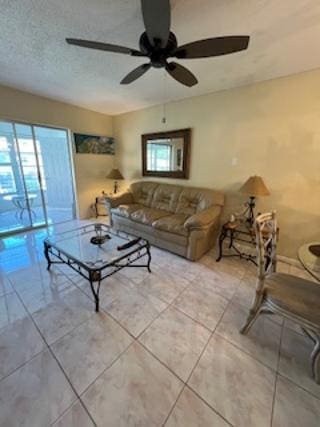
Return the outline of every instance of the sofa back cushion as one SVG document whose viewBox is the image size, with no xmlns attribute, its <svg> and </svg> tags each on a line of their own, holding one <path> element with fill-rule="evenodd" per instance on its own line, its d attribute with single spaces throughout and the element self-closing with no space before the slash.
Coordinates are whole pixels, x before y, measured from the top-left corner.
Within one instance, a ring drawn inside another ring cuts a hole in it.
<svg viewBox="0 0 320 427">
<path fill-rule="evenodd" d="M 208 189 L 196 188 L 192 188 L 184 187 L 180 194 L 176 210 L 176 213 L 192 215 L 210 207 L 217 205 L 222 207 L 224 204 L 224 197 L 222 193 L 218 191 Z"/>
<path fill-rule="evenodd" d="M 151 182 L 142 181 L 131 184 L 130 189 L 133 195 L 134 203 L 141 204 L 150 208 L 154 193 L 156 189 L 159 185 L 158 183 L 152 182 Z"/>
<path fill-rule="evenodd" d="M 173 185 L 161 184 L 155 189 L 151 205 L 152 208 L 159 209 L 174 213 L 176 210 L 180 194 L 182 193 L 183 187 Z"/>
</svg>

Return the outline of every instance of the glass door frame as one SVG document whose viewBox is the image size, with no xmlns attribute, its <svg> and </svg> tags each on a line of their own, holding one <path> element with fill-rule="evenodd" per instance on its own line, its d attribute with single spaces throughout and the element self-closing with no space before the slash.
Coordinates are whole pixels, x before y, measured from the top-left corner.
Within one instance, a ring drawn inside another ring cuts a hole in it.
<svg viewBox="0 0 320 427">
<path fill-rule="evenodd" d="M 6 232 L 0 233 L 0 239 L 13 235 L 43 228 L 48 228 L 49 226 L 53 226 L 56 224 L 48 224 L 47 206 L 46 206 L 39 161 L 34 128 L 46 128 L 56 130 L 60 130 L 66 132 L 67 143 L 68 159 L 71 170 L 72 191 L 73 199 L 73 208 L 72 210 L 73 216 L 72 220 L 78 219 L 79 214 L 78 201 L 77 197 L 74 159 L 75 161 L 75 151 L 73 143 L 72 133 L 70 129 L 58 126 L 35 123 L 31 123 L 26 121 L 16 120 L 0 117 L 0 122 L 10 123 L 12 125 L 14 141 L 14 148 L 17 154 L 19 161 L 19 168 L 21 174 L 24 192 L 26 196 L 26 201 L 30 225 L 29 226 Z M 30 206 L 28 198 L 28 192 L 22 167 L 20 151 L 16 129 L 16 125 L 23 125 L 30 126 L 32 134 L 34 152 L 36 160 L 37 174 L 40 189 L 42 206 L 44 213 L 44 217 L 45 221 L 44 224 L 36 225 L 31 225 L 33 224 Z M 68 220 L 63 222 L 68 222 Z"/>
</svg>

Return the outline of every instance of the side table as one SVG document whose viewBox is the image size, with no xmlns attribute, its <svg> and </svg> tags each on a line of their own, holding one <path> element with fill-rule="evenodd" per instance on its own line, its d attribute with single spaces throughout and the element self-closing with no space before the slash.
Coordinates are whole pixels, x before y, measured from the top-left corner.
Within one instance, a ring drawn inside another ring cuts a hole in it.
<svg viewBox="0 0 320 427">
<path fill-rule="evenodd" d="M 98 216 L 108 216 L 107 212 L 106 214 L 105 203 L 105 196 L 103 195 L 95 198 L 95 202 L 92 206 L 93 209 L 95 214 L 96 218 L 98 218 Z"/>
<path fill-rule="evenodd" d="M 223 225 L 220 233 L 219 240 L 219 253 L 216 261 L 219 262 L 222 257 L 238 257 L 254 263 L 257 266 L 256 258 L 256 254 L 253 255 L 242 251 L 236 246 L 235 247 L 235 242 L 245 243 L 255 251 L 256 249 L 256 237 L 254 228 L 246 223 L 238 221 L 231 222 L 229 221 Z M 223 253 L 223 244 L 226 238 L 230 238 L 229 239 L 228 249 L 232 250 L 235 252 L 227 254 Z M 279 228 L 277 228 L 277 240 L 279 237 Z M 265 237 L 268 238 L 267 234 Z"/>
<path fill-rule="evenodd" d="M 255 248 L 255 234 L 253 229 L 238 221 L 230 222 L 223 224 L 220 234 L 219 239 L 219 253 L 216 261 L 219 262 L 222 257 L 238 257 L 252 262 L 256 264 L 255 260 L 256 256 L 241 251 L 234 245 L 235 241 L 236 241 L 248 244 L 254 248 Z M 223 254 L 223 244 L 226 238 L 230 238 L 229 239 L 228 249 L 232 249 L 236 252 L 232 254 Z"/>
</svg>

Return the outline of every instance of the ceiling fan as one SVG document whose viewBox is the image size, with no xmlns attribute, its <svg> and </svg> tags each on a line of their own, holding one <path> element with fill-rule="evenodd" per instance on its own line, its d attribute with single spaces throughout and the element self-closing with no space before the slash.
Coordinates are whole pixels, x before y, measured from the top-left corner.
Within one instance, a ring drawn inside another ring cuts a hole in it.
<svg viewBox="0 0 320 427">
<path fill-rule="evenodd" d="M 170 0 L 141 0 L 142 12 L 145 27 L 146 31 L 140 36 L 139 44 L 140 50 L 137 50 L 126 47 L 105 43 L 79 39 L 67 38 L 66 40 L 68 44 L 94 49 L 117 53 L 128 54 L 132 56 L 149 58 L 150 62 L 143 64 L 136 68 L 123 78 L 120 84 L 128 84 L 134 81 L 140 77 L 152 67 L 159 68 L 165 68 L 170 75 L 179 82 L 190 87 L 198 83 L 197 79 L 189 70 L 178 63 L 173 61 L 168 62 L 169 58 L 187 59 L 211 57 L 233 53 L 247 49 L 249 42 L 249 36 L 230 36 L 210 38 L 196 41 L 178 47 L 177 40 L 175 34 L 170 31 L 171 12 L 170 7 Z"/>
</svg>

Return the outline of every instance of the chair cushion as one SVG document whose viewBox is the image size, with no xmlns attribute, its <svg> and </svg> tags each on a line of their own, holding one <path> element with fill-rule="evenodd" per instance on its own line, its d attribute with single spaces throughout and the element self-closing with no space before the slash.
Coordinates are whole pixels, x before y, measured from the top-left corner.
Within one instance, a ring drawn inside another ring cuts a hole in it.
<svg viewBox="0 0 320 427">
<path fill-rule="evenodd" d="M 290 312 L 312 323 L 320 326 L 320 284 L 298 277 L 283 273 L 274 273 L 266 277 L 264 290 L 266 298 L 282 309 Z"/>
<path fill-rule="evenodd" d="M 140 204 L 122 204 L 117 207 L 112 209 L 112 214 L 127 218 L 130 218 L 131 214 L 135 211 L 142 208 L 144 206 Z"/>
<path fill-rule="evenodd" d="M 166 211 L 162 210 L 144 207 L 142 208 L 137 210 L 131 214 L 131 219 L 134 221 L 145 224 L 150 225 L 155 221 L 162 217 L 170 215 L 170 213 Z"/>
<path fill-rule="evenodd" d="M 153 196 L 151 207 L 156 209 L 160 209 L 174 213 L 177 207 L 178 200 L 181 192 L 182 192 L 182 188 L 178 186 L 164 184 L 160 184 L 156 189 Z"/>
<path fill-rule="evenodd" d="M 184 229 L 184 224 L 188 217 L 188 215 L 184 214 L 176 214 L 164 217 L 163 217 L 153 222 L 152 226 L 157 229 L 161 230 L 184 236 L 188 236 L 188 231 L 185 227 Z"/>
</svg>

